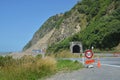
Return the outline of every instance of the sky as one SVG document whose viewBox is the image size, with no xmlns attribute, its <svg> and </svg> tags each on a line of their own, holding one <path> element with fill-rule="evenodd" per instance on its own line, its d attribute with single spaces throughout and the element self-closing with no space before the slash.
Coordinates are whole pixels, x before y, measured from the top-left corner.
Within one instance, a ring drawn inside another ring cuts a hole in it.
<svg viewBox="0 0 120 80">
<path fill-rule="evenodd" d="M 34 34 L 41 26 L 49 17 L 54 15 L 56 14 L 63 13 L 70 10 L 79 0 L 0 0 L 0 52 L 17 52 L 22 51 L 22 49 L 32 38 Z"/>
</svg>

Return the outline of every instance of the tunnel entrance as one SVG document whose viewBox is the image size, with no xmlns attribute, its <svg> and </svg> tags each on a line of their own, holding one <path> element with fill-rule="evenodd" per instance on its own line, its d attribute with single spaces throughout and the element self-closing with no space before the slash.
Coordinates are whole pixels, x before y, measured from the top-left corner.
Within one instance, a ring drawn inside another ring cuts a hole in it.
<svg viewBox="0 0 120 80">
<path fill-rule="evenodd" d="M 74 45 L 73 48 L 73 52 L 71 53 L 80 53 L 80 46 L 76 45 Z"/>
<path fill-rule="evenodd" d="M 83 51 L 82 47 L 82 43 L 80 42 L 72 42 L 71 41 L 70 46 L 71 53 L 82 53 Z"/>
</svg>

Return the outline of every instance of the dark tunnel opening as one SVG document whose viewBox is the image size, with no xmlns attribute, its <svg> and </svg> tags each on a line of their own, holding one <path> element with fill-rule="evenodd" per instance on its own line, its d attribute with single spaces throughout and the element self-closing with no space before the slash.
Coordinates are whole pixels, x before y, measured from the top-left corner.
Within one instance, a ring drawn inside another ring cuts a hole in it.
<svg viewBox="0 0 120 80">
<path fill-rule="evenodd" d="M 73 48 L 73 53 L 80 53 L 80 46 L 78 45 L 74 45 Z"/>
</svg>

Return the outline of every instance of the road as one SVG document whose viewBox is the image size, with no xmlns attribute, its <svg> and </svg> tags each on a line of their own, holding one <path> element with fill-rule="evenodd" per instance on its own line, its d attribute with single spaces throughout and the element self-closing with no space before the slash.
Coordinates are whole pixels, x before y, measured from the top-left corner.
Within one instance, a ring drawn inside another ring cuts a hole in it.
<svg viewBox="0 0 120 80">
<path fill-rule="evenodd" d="M 57 73 L 56 75 L 49 77 L 51 78 L 45 79 L 48 80 L 120 80 L 120 57 L 110 57 L 108 58 L 100 58 L 101 66 L 100 68 L 97 68 L 97 64 L 96 66 L 97 60 L 95 64 L 94 63 L 94 68 L 85 68 L 81 70 L 76 71 L 67 73 Z M 83 59 L 77 58 L 70 58 L 70 60 L 76 60 L 80 61 Z"/>
<path fill-rule="evenodd" d="M 110 57 L 106 58 L 101 58 L 100 60 L 102 65 L 108 65 L 113 66 L 116 67 L 114 66 L 118 67 L 116 66 L 120 67 L 120 57 Z"/>
<path fill-rule="evenodd" d="M 104 58 L 99 58 L 101 63 L 101 64 L 106 65 L 104 64 L 108 65 L 106 64 L 111 65 L 120 66 L 120 57 L 102 57 Z M 82 62 L 82 58 L 61 58 L 65 60 L 70 60 L 74 61 L 78 60 L 76 61 Z M 97 62 L 97 58 L 95 58 L 96 64 Z"/>
</svg>

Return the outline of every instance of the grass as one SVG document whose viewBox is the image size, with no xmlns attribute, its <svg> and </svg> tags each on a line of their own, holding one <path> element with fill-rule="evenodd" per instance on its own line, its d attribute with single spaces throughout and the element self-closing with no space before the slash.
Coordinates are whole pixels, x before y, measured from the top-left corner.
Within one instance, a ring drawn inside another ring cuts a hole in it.
<svg viewBox="0 0 120 80">
<path fill-rule="evenodd" d="M 81 55 L 78 53 L 74 54 L 76 53 L 71 53 L 71 52 L 67 50 L 63 50 L 63 51 L 56 53 L 52 54 L 55 55 L 56 58 L 79 58 Z"/>
<path fill-rule="evenodd" d="M 8 56 L 6 57 L 2 57 L 1 55 L 0 60 L 1 61 L 3 62 L 0 62 L 0 80 L 37 80 L 45 77 L 48 76 L 52 75 L 59 71 L 70 71 L 79 69 L 83 67 L 81 63 L 77 62 L 78 61 L 74 62 L 69 60 L 55 60 L 55 58 L 49 57 L 48 56 L 44 58 L 42 58 L 39 56 L 35 57 L 31 56 L 25 56 L 20 59 L 12 59 L 14 58 Z"/>
<path fill-rule="evenodd" d="M 70 60 L 58 60 L 57 65 L 57 70 L 60 71 L 70 71 L 77 70 L 84 67 L 83 66 L 83 65 L 77 61 L 74 62 Z"/>
<path fill-rule="evenodd" d="M 111 53 L 111 54 L 116 52 L 120 52 L 120 45 L 116 47 L 115 47 L 112 49 L 108 49 L 102 50 L 98 49 L 94 49 L 93 52 L 98 53 L 105 53 L 103 54 Z"/>
<path fill-rule="evenodd" d="M 52 74 L 56 72 L 56 61 L 55 59 L 50 57 L 40 58 L 36 57 L 38 58 L 35 58 L 31 56 L 24 56 L 24 57 L 18 60 L 14 60 L 11 65 L 8 66 L 9 62 L 7 63 L 6 62 L 4 66 L 1 66 L 0 73 L 0 80 L 38 80 L 36 79 L 41 78 Z"/>
</svg>

